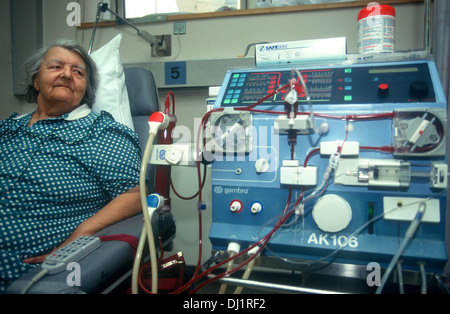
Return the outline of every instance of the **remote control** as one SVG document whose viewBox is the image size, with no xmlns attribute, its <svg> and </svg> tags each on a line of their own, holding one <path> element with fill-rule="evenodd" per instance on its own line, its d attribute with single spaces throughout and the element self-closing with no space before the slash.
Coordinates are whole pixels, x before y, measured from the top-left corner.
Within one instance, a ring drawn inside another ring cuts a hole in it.
<svg viewBox="0 0 450 314">
<path fill-rule="evenodd" d="M 42 265 L 42 269 L 46 269 L 48 272 L 48 274 L 55 274 L 65 270 L 69 263 L 78 261 L 100 246 L 101 242 L 99 237 L 89 236 L 82 236 L 67 245 L 56 251 L 50 254 L 45 260 Z"/>
</svg>

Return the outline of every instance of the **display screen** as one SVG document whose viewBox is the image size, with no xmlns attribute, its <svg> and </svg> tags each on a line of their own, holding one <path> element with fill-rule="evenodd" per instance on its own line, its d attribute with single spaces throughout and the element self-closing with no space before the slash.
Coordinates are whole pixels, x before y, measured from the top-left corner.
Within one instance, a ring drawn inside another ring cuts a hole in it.
<svg viewBox="0 0 450 314">
<path fill-rule="evenodd" d="M 417 72 L 420 70 L 416 67 L 409 67 L 405 68 L 389 68 L 373 69 L 369 69 L 369 74 L 375 74 L 394 73 L 398 73 L 413 72 Z"/>
</svg>

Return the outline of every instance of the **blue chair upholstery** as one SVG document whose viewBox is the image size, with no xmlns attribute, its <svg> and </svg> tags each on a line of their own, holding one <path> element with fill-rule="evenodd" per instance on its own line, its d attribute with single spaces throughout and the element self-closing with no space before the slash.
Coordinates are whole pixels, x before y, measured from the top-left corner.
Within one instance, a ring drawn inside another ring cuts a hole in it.
<svg viewBox="0 0 450 314">
<path fill-rule="evenodd" d="M 138 135 L 142 154 L 148 139 L 149 133 L 149 127 L 148 122 L 150 115 L 159 110 L 159 102 L 158 93 L 154 78 L 151 72 L 142 68 L 134 67 L 124 69 L 125 77 L 125 82 L 127 89 L 130 105 L 130 109 L 135 131 Z M 146 185 L 150 194 L 153 190 L 153 179 L 155 175 L 155 166 L 149 165 L 147 171 L 147 175 L 150 179 L 150 184 Z"/>
<path fill-rule="evenodd" d="M 150 71 L 140 68 L 133 67 L 133 68 L 124 68 L 125 77 L 125 81 L 127 88 L 128 96 L 130 103 L 130 109 L 135 130 L 139 137 L 141 147 L 144 148 L 148 137 L 149 126 L 148 125 L 148 120 L 151 114 L 159 110 L 159 102 L 158 93 L 153 75 Z"/>
<path fill-rule="evenodd" d="M 102 242 L 101 246 L 79 261 L 81 286 L 71 286 L 67 284 L 67 279 L 71 274 L 70 270 L 52 275 L 47 275 L 36 283 L 29 289 L 28 293 L 47 294 L 97 293 L 108 292 L 125 280 L 130 277 L 133 265 L 133 246 L 126 242 L 119 240 Z M 148 119 L 151 114 L 159 109 L 158 93 L 152 73 L 142 68 L 124 68 L 125 78 L 130 104 L 131 113 L 135 129 L 138 136 L 143 151 L 148 138 Z M 152 222 L 156 247 L 159 248 L 159 236 L 161 236 L 162 248 L 170 247 L 176 232 L 175 223 L 171 212 L 153 216 Z M 143 222 L 143 215 L 139 214 L 105 228 L 95 236 L 125 235 L 138 241 L 142 230 Z M 41 271 L 42 267 L 38 266 L 21 277 L 8 288 L 7 293 L 12 294 L 21 293 L 24 288 L 35 275 Z M 153 190 L 154 176 L 154 168 L 151 164 L 148 168 L 149 184 L 149 191 Z"/>
</svg>

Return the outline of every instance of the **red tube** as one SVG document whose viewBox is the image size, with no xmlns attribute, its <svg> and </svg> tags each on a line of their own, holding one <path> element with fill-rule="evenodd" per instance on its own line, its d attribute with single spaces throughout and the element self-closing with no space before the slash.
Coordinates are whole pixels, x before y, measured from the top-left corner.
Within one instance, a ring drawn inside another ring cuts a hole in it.
<svg viewBox="0 0 450 314">
<path fill-rule="evenodd" d="M 163 130 L 159 131 L 157 140 L 158 144 L 164 145 L 168 145 L 173 144 L 173 140 L 172 133 L 177 121 L 175 113 L 175 98 L 173 92 L 168 92 L 166 97 L 164 107 L 165 105 L 164 111 L 165 115 L 169 118 L 169 123 L 168 127 Z M 155 193 L 157 193 L 165 198 L 165 207 L 170 207 L 164 209 L 171 209 L 170 189 L 171 183 L 171 166 L 165 165 L 156 165 L 155 186 Z M 170 113 L 170 107 L 172 103 L 172 113 Z"/>
</svg>

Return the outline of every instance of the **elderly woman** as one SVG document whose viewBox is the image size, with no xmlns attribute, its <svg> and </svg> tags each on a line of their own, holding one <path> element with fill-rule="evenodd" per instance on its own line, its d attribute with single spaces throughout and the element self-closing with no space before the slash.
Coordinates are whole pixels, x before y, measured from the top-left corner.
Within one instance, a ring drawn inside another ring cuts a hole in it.
<svg viewBox="0 0 450 314">
<path fill-rule="evenodd" d="M 37 102 L 37 108 L 34 112 L 20 116 L 15 114 L 0 123 L 0 292 L 4 292 L 10 283 L 45 259 L 45 255 L 82 235 L 92 235 L 109 225 L 140 212 L 141 208 L 139 194 L 140 150 L 137 135 L 127 127 L 114 121 L 110 115 L 104 112 L 98 114 L 91 112 L 90 107 L 93 101 L 97 84 L 97 72 L 94 64 L 83 47 L 71 42 L 65 42 L 36 52 L 25 65 L 28 81 L 26 98 L 28 102 Z"/>
</svg>

